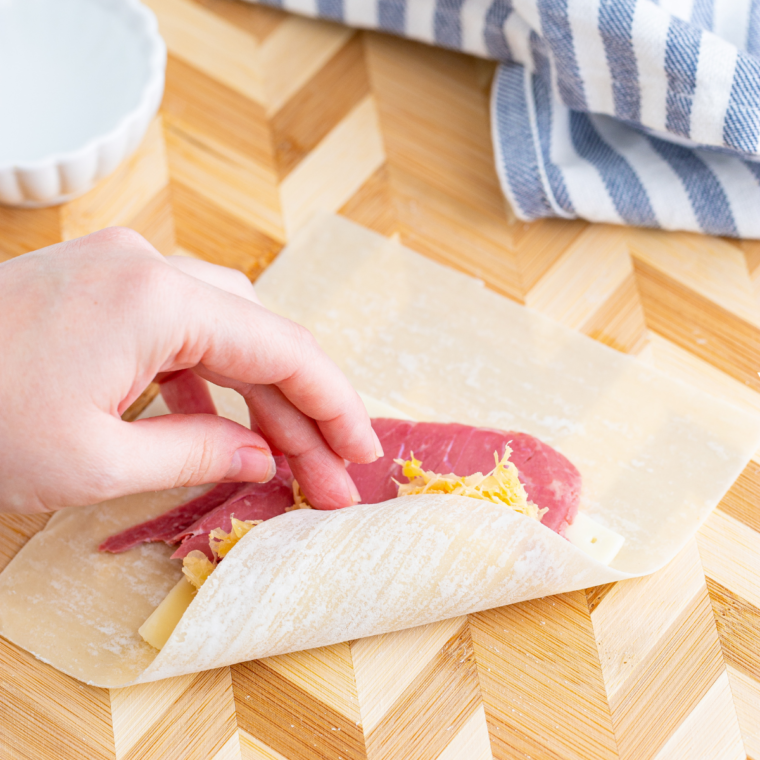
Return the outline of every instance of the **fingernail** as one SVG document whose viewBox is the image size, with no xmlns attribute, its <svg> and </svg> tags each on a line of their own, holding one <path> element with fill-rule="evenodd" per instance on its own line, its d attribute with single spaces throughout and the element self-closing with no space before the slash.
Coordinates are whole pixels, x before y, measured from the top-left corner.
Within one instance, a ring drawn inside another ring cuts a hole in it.
<svg viewBox="0 0 760 760">
<path fill-rule="evenodd" d="M 346 470 L 346 477 L 350 493 L 354 504 L 357 504 L 361 502 L 361 496 L 354 482 L 348 472 Z"/>
<path fill-rule="evenodd" d="M 374 437 L 375 447 L 375 454 L 377 458 L 382 458 L 384 455 L 384 451 L 382 445 L 376 432 L 371 428 Z"/>
<path fill-rule="evenodd" d="M 244 447 L 239 449 L 234 454 L 225 479 L 241 482 L 255 482 L 264 483 L 269 481 L 275 476 L 276 465 L 272 456 L 267 452 L 261 449 L 253 447 Z"/>
</svg>

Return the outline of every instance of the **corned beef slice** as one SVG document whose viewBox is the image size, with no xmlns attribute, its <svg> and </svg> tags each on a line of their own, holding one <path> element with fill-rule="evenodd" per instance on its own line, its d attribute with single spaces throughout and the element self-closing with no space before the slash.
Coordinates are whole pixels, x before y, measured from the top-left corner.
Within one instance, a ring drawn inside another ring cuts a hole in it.
<svg viewBox="0 0 760 760">
<path fill-rule="evenodd" d="M 529 498 L 541 508 L 549 508 L 541 522 L 561 535 L 577 513 L 581 484 L 580 473 L 563 455 L 530 435 L 451 423 L 414 422 L 380 418 L 372 421 L 385 452 L 385 457 L 369 465 L 350 464 L 348 469 L 365 503 L 378 503 L 394 498 L 397 490 L 393 479 L 403 481 L 401 468 L 393 459 L 409 459 L 413 453 L 425 469 L 444 474 L 452 473 L 463 476 L 490 471 L 495 466 L 494 453 L 501 459 L 506 443 L 512 448 L 511 460 L 515 465 Z M 238 520 L 266 520 L 281 514 L 292 504 L 292 474 L 285 458 L 276 456 L 277 472 L 273 480 L 265 484 L 222 484 L 198 499 L 176 508 L 156 519 L 136 526 L 108 539 L 100 548 L 109 551 L 123 551 L 145 541 L 163 540 L 172 544 L 181 543 L 172 557 L 185 557 L 192 549 L 200 549 L 210 555 L 207 535 L 217 527 L 229 533 L 233 514 Z M 223 488 L 233 489 L 228 497 L 201 511 L 194 506 L 213 495 L 220 496 Z M 198 514 L 192 520 L 179 520 L 191 512 Z"/>
<path fill-rule="evenodd" d="M 223 483 L 216 486 L 198 498 L 178 506 L 154 519 L 134 526 L 120 533 L 110 537 L 99 546 L 100 551 L 119 553 L 126 551 L 142 543 L 163 541 L 170 542 L 175 535 L 191 526 L 202 517 L 226 502 L 232 496 L 248 485 L 244 483 Z"/>
<path fill-rule="evenodd" d="M 216 414 L 216 408 L 205 380 L 196 375 L 191 369 L 175 371 L 159 381 L 161 394 L 170 412 L 185 414 Z"/>
<path fill-rule="evenodd" d="M 182 543 L 171 557 L 176 558 L 183 557 L 192 550 L 200 547 L 198 539 L 204 540 L 208 549 L 208 534 L 217 527 L 229 533 L 232 527 L 231 517 L 241 520 L 267 520 L 285 513 L 287 507 L 293 505 L 292 474 L 284 456 L 277 456 L 275 460 L 277 467 L 275 477 L 266 484 L 249 483 L 218 507 L 172 537 L 167 543 Z"/>
<path fill-rule="evenodd" d="M 563 536 L 565 528 L 572 523 L 578 511 L 582 483 L 580 472 L 568 459 L 548 445 L 525 433 L 514 433 L 509 436 L 509 444 L 512 449 L 511 461 L 517 466 L 519 477 L 525 488 L 530 500 L 540 507 L 549 507 L 549 511 L 544 514 L 541 523 Z"/>
<path fill-rule="evenodd" d="M 385 457 L 369 465 L 349 465 L 348 470 L 355 482 L 364 503 L 378 503 L 395 497 L 396 489 L 393 479 L 404 482 L 400 467 L 393 459 L 410 459 L 412 452 L 426 470 L 444 474 L 453 473 L 461 476 L 490 471 L 495 466 L 494 451 L 501 459 L 507 442 L 512 449 L 511 460 L 515 465 L 529 498 L 541 508 L 549 507 L 541 522 L 562 535 L 577 513 L 581 484 L 580 473 L 569 460 L 546 444 L 527 434 L 475 427 L 454 423 L 415 422 L 380 418 L 372 421 L 385 452 Z"/>
<path fill-rule="evenodd" d="M 208 533 L 189 537 L 183 540 L 179 547 L 171 556 L 171 558 L 182 558 L 194 550 L 198 550 L 204 553 L 210 561 L 214 562 L 214 556 L 210 546 Z"/>
</svg>

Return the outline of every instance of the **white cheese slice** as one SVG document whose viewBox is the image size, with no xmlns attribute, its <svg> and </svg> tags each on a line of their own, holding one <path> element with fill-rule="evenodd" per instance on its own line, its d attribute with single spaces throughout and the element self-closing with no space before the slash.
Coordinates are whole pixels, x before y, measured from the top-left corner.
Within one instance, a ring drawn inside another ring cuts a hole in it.
<svg viewBox="0 0 760 760">
<path fill-rule="evenodd" d="M 599 524 L 586 514 L 579 512 L 571 525 L 566 528 L 565 536 L 572 544 L 580 549 L 593 559 L 608 565 L 615 557 L 623 546 L 625 540 L 623 536 Z"/>
<path fill-rule="evenodd" d="M 183 576 L 138 630 L 141 637 L 149 644 L 157 649 L 162 649 L 195 596 L 196 588 Z"/>
</svg>

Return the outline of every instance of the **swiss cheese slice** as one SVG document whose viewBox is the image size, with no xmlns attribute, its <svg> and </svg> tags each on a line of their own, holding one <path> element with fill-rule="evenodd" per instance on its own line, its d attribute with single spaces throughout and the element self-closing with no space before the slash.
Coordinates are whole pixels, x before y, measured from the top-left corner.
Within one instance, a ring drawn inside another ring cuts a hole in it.
<svg viewBox="0 0 760 760">
<path fill-rule="evenodd" d="M 578 512 L 573 521 L 565 530 L 565 537 L 575 546 L 583 551 L 592 558 L 602 563 L 609 565 L 621 549 L 625 541 L 623 536 L 603 526 L 583 512 Z"/>
<path fill-rule="evenodd" d="M 138 630 L 141 637 L 149 644 L 157 649 L 162 649 L 192 601 L 196 593 L 195 587 L 183 576 Z"/>
</svg>

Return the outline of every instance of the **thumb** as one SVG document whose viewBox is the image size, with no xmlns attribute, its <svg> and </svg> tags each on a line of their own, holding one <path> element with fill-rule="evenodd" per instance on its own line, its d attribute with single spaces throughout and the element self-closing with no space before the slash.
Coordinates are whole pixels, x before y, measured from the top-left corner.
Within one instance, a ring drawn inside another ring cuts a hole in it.
<svg viewBox="0 0 760 760">
<path fill-rule="evenodd" d="M 276 467 L 269 446 L 261 436 L 228 419 L 208 414 L 171 414 L 122 424 L 111 457 L 117 480 L 122 480 L 122 492 L 140 492 L 224 481 L 243 482 L 266 482 L 274 476 Z"/>
</svg>

